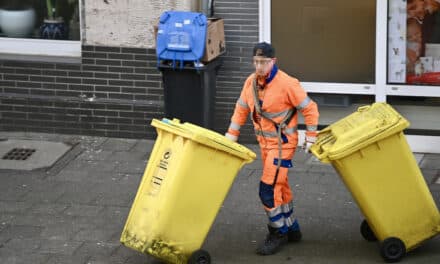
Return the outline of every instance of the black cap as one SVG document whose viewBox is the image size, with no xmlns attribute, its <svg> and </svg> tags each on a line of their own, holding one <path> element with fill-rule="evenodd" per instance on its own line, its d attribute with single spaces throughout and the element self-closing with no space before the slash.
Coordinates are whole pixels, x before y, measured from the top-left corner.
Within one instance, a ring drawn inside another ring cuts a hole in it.
<svg viewBox="0 0 440 264">
<path fill-rule="evenodd" d="M 275 56 L 275 50 L 272 45 L 266 42 L 260 42 L 255 45 L 253 51 L 253 56 L 262 56 L 270 58 L 274 58 Z"/>
</svg>

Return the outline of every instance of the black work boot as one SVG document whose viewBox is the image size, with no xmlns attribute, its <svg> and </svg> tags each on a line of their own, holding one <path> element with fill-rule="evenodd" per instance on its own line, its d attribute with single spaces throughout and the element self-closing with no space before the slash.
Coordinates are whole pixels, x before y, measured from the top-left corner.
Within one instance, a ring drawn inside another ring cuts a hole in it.
<svg viewBox="0 0 440 264">
<path fill-rule="evenodd" d="M 301 240 L 302 236 L 302 234 L 300 230 L 299 229 L 297 230 L 289 230 L 287 234 L 288 240 L 288 242 L 299 242 Z"/>
<path fill-rule="evenodd" d="M 269 232 L 269 234 L 267 234 L 266 238 L 263 242 L 257 249 L 257 254 L 262 255 L 271 255 L 276 253 L 283 245 L 287 243 L 288 239 L 287 234 L 283 234 L 279 233 L 278 229 L 268 226 Z"/>
</svg>

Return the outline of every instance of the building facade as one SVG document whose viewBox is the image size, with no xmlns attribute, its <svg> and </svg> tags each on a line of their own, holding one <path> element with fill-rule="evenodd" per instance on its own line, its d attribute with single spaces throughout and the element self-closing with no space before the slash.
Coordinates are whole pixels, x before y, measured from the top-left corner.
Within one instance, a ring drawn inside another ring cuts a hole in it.
<svg viewBox="0 0 440 264">
<path fill-rule="evenodd" d="M 202 1 L 190 0 L 180 1 L 106 0 L 100 1 L 66 0 L 54 8 L 69 26 L 69 33 L 60 40 L 43 38 L 42 28 L 48 13 L 46 4 L 28 2 L 36 11 L 36 26 L 25 36 L 10 35 L 1 24 L 3 11 L 0 15 L 0 129 L 10 131 L 27 131 L 135 138 L 155 138 L 155 132 L 150 123 L 152 118 L 162 118 L 164 114 L 162 76 L 157 67 L 154 36 L 154 26 L 161 13 L 168 10 L 201 11 Z M 221 133 L 225 131 L 244 80 L 252 72 L 251 55 L 253 44 L 260 40 L 272 42 L 276 46 L 279 65 L 287 72 L 299 78 L 320 107 L 322 127 L 356 110 L 358 106 L 378 101 L 389 101 L 413 123 L 406 133 L 417 139 L 413 144 L 427 146 L 420 151 L 434 151 L 439 148 L 440 124 L 439 114 L 440 83 L 414 78 L 423 74 L 414 65 L 405 64 L 407 32 L 410 27 L 411 6 L 404 1 L 367 0 L 361 4 L 346 0 L 334 1 L 296 1 L 286 4 L 279 1 L 249 0 L 229 1 L 213 0 L 214 16 L 224 18 L 226 51 L 222 56 L 223 63 L 217 76 L 215 112 L 215 130 Z M 418 62 L 425 70 L 436 65 L 435 43 L 422 44 L 434 54 L 419 54 Z M 242 142 L 254 142 L 253 129 L 249 123 L 242 130 Z M 424 14 L 427 19 L 436 12 Z M 400 55 L 390 56 L 400 50 Z"/>
<path fill-rule="evenodd" d="M 155 138 L 155 131 L 150 125 L 151 119 L 163 117 L 163 89 L 161 73 L 156 67 L 157 63 L 153 33 L 153 26 L 162 12 L 168 10 L 179 10 L 188 11 L 197 9 L 196 1 L 146 1 L 139 0 L 122 1 L 81 1 L 77 3 L 80 9 L 81 39 L 75 40 L 44 40 L 33 38 L 11 38 L 4 35 L 0 42 L 0 129 L 10 131 L 31 131 L 53 133 L 62 133 L 134 138 Z M 249 57 L 251 44 L 258 40 L 258 1 L 238 1 L 234 3 L 223 1 L 215 1 L 215 15 L 225 19 L 227 51 L 223 56 L 223 64 L 217 77 L 216 130 L 223 131 L 244 78 L 252 70 Z"/>
</svg>

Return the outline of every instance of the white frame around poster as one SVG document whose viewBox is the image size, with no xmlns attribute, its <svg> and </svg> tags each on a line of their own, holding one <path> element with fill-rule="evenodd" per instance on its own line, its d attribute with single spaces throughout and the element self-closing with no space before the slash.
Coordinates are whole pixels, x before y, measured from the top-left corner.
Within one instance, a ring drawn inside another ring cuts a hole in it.
<svg viewBox="0 0 440 264">
<path fill-rule="evenodd" d="M 303 86 L 308 92 L 332 94 L 356 94 L 375 95 L 375 102 L 386 102 L 387 96 L 409 96 L 432 97 L 440 97 L 440 86 L 410 85 L 387 84 L 387 33 L 388 1 L 384 0 L 376 0 L 376 52 L 375 75 L 375 84 L 369 84 L 333 83 L 311 82 L 302 82 Z M 406 136 L 413 152 L 427 152 L 440 153 L 440 137 L 426 136 L 410 136 Z M 259 0 L 259 41 L 271 41 L 271 1 Z"/>
<path fill-rule="evenodd" d="M 76 59 L 81 58 L 81 40 L 77 41 L 57 40 L 36 39 L 26 38 L 0 38 L 0 59 L 16 59 L 50 61 L 54 60 L 57 58 L 62 58 L 67 59 L 67 62 L 78 61 Z M 82 1 L 78 0 L 79 10 L 82 10 Z M 79 12 L 80 20 L 80 25 L 82 25 L 82 11 Z M 82 30 L 80 30 L 80 39 L 82 39 Z M 69 60 L 70 59 L 74 59 L 76 60 Z"/>
</svg>

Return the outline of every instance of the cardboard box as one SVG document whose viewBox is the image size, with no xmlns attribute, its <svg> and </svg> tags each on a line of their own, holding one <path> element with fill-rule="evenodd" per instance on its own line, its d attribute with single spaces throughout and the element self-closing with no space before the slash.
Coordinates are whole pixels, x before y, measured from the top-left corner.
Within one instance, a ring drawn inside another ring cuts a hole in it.
<svg viewBox="0 0 440 264">
<path fill-rule="evenodd" d="M 206 63 L 214 59 L 226 51 L 225 43 L 224 26 L 224 22 L 222 18 L 208 18 L 208 24 L 206 42 L 205 51 L 201 61 Z"/>
</svg>

